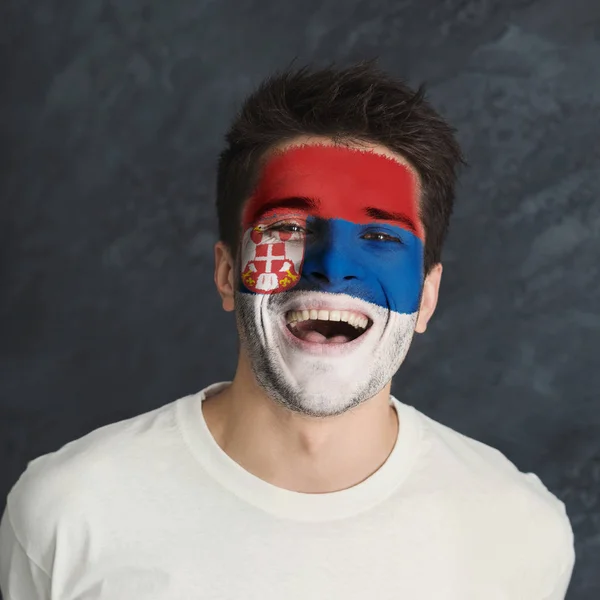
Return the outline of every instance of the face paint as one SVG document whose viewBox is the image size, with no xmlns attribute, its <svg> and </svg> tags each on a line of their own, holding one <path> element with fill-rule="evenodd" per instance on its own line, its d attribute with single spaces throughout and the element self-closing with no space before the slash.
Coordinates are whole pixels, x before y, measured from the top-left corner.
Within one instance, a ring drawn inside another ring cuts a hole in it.
<svg viewBox="0 0 600 600">
<path fill-rule="evenodd" d="M 242 215 L 243 233 L 240 255 L 240 279 L 235 301 L 237 325 L 258 382 L 274 400 L 297 412 L 315 416 L 337 415 L 374 396 L 387 384 L 403 362 L 414 333 L 423 281 L 423 229 L 418 216 L 415 178 L 412 172 L 395 160 L 376 153 L 335 146 L 297 146 L 275 156 L 266 164 L 259 182 Z"/>
<path fill-rule="evenodd" d="M 258 293 L 269 293 L 280 292 L 293 287 L 299 281 L 303 252 L 303 244 L 294 243 L 299 240 L 298 234 L 294 235 L 283 230 L 275 230 L 268 225 L 263 223 L 251 227 L 247 230 L 242 243 L 244 262 L 241 276 L 243 284 L 248 291 Z"/>
</svg>

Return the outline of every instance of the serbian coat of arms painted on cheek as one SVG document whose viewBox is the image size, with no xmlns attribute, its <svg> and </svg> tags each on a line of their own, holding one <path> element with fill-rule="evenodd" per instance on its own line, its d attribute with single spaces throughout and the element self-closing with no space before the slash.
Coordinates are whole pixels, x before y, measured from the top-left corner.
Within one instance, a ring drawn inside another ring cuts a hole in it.
<svg viewBox="0 0 600 600">
<path fill-rule="evenodd" d="M 304 242 L 297 239 L 297 234 L 283 231 L 265 230 L 259 226 L 248 229 L 244 237 L 244 247 L 242 275 L 242 280 L 246 288 L 250 291 L 262 294 L 276 293 L 288 290 L 295 286 L 299 281 L 304 251 Z"/>
</svg>

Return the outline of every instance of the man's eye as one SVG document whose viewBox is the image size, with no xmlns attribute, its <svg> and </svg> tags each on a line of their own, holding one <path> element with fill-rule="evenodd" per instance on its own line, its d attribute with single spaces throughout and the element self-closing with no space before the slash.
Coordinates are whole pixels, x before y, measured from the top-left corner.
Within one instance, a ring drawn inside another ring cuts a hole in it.
<svg viewBox="0 0 600 600">
<path fill-rule="evenodd" d="M 381 232 L 368 232 L 362 237 L 365 239 L 373 239 L 376 241 L 394 242 L 398 243 L 402 243 L 402 240 L 394 236 Z M 371 236 L 370 238 L 367 236 Z"/>
<path fill-rule="evenodd" d="M 281 231 L 292 233 L 298 233 L 307 232 L 304 228 L 299 225 L 292 223 L 285 223 L 283 224 L 277 224 L 269 228 L 270 230 Z"/>
</svg>

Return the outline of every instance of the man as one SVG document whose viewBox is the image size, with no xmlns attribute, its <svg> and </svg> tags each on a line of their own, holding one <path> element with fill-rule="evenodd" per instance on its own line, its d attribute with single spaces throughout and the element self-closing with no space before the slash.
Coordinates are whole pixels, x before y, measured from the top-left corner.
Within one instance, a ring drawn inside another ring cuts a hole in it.
<svg viewBox="0 0 600 600">
<path fill-rule="evenodd" d="M 524 474 L 496 450 L 445 427 L 390 394 L 392 378 L 404 360 L 414 333 L 424 333 L 436 306 L 442 273 L 441 251 L 453 205 L 455 173 L 462 157 L 451 130 L 422 97 L 367 62 L 345 69 L 287 71 L 268 79 L 249 97 L 228 134 L 219 165 L 217 199 L 220 241 L 215 245 L 215 282 L 225 310 L 235 312 L 240 345 L 234 382 L 222 382 L 143 415 L 99 429 L 31 463 L 9 494 L 0 532 L 0 586 L 7 600 L 258 599 L 556 600 L 565 598 L 574 563 L 573 535 L 564 507 L 532 473 Z"/>
</svg>

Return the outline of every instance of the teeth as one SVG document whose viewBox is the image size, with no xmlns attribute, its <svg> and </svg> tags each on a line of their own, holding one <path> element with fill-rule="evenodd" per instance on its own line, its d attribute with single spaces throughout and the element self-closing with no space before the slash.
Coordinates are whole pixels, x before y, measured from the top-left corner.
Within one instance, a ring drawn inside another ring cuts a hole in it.
<svg viewBox="0 0 600 600">
<path fill-rule="evenodd" d="M 287 312 L 286 321 L 289 324 L 300 322 L 307 320 L 343 321 L 348 323 L 358 329 L 366 329 L 368 322 L 368 318 L 362 316 L 356 313 L 345 311 L 331 310 L 333 311 L 310 309 L 312 310 L 294 311 Z"/>
</svg>

